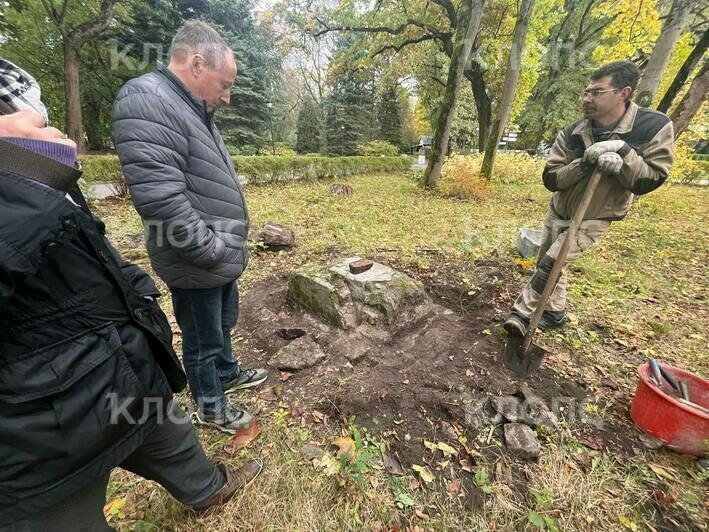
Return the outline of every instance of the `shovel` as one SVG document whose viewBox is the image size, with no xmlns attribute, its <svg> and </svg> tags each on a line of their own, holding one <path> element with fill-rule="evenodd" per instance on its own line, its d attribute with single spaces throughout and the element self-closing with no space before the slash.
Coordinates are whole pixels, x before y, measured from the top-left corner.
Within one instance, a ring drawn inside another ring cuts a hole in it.
<svg viewBox="0 0 709 532">
<path fill-rule="evenodd" d="M 598 170 L 594 170 L 577 210 L 567 231 L 565 238 L 535 310 L 532 316 L 525 336 L 509 335 L 505 349 L 503 361 L 506 367 L 512 371 L 516 377 L 528 377 L 538 370 L 546 353 L 545 349 L 532 343 L 533 336 L 540 321 L 547 303 L 559 279 L 571 242 L 575 241 L 578 230 L 602 175 Z"/>
</svg>

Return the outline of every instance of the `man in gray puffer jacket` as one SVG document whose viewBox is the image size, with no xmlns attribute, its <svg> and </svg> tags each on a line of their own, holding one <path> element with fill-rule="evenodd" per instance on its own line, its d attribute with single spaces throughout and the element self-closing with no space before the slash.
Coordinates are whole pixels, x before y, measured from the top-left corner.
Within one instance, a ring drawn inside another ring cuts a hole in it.
<svg viewBox="0 0 709 532">
<path fill-rule="evenodd" d="M 134 205 L 146 226 L 146 244 L 153 268 L 171 290 L 176 319 L 183 333 L 183 360 L 192 394 L 198 406 L 198 421 L 231 433 L 250 424 L 253 416 L 229 403 L 227 393 L 261 384 L 268 376 L 264 369 L 241 369 L 232 352 L 231 331 L 238 318 L 238 291 L 235 281 L 243 272 L 248 262 L 247 236 L 249 223 L 246 202 L 225 144 L 213 121 L 215 108 L 229 103 L 231 90 L 236 77 L 236 64 L 231 49 L 214 29 L 201 21 L 188 21 L 177 33 L 172 41 L 169 66 L 158 65 L 156 70 L 126 83 L 119 92 L 113 110 L 115 144 Z"/>
</svg>

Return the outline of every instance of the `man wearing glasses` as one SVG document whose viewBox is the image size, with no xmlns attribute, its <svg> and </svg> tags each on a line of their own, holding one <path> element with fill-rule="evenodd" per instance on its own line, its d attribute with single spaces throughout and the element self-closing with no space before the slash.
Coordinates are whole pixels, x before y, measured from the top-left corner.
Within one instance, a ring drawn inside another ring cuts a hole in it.
<svg viewBox="0 0 709 532">
<path fill-rule="evenodd" d="M 565 314 L 567 281 L 565 268 L 607 231 L 612 221 L 622 220 L 627 213 L 634 197 L 653 191 L 665 182 L 673 161 L 673 126 L 669 118 L 662 113 L 639 106 L 629 100 L 640 77 L 639 67 L 628 61 L 615 61 L 602 66 L 591 75 L 591 82 L 584 91 L 583 102 L 584 118 L 570 125 L 559 133 L 551 149 L 543 174 L 543 183 L 553 194 L 546 218 L 535 273 L 515 302 L 513 308 L 504 325 L 509 334 L 525 336 L 531 318 L 562 245 L 573 216 L 580 203 L 590 176 L 595 168 L 605 174 L 596 190 L 579 230 L 576 242 L 571 243 L 560 278 L 544 311 L 539 327 L 545 329 L 562 326 L 566 322 Z"/>
</svg>

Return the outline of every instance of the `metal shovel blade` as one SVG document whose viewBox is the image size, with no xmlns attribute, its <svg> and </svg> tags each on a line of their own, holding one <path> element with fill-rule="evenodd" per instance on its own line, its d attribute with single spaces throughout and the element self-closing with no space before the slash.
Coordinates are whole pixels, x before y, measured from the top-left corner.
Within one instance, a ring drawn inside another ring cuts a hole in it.
<svg viewBox="0 0 709 532">
<path fill-rule="evenodd" d="M 538 371 L 547 352 L 544 348 L 531 343 L 526 353 L 523 347 L 524 337 L 516 335 L 508 335 L 508 339 L 505 348 L 503 360 L 505 366 L 517 377 L 528 377 Z"/>
</svg>

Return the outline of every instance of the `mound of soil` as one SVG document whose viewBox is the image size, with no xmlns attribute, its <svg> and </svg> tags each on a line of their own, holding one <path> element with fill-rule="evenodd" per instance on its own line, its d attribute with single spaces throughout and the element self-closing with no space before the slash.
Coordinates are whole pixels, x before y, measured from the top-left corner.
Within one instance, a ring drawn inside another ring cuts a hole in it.
<svg viewBox="0 0 709 532">
<path fill-rule="evenodd" d="M 245 364 L 265 364 L 283 347 L 303 336 L 315 342 L 328 355 L 325 360 L 312 367 L 281 375 L 283 383 L 271 378 L 280 400 L 339 419 L 356 416 L 356 422 L 374 433 L 388 436 L 391 448 L 405 465 L 420 463 L 426 452 L 423 440 L 455 442 L 463 435 L 473 452 L 498 454 L 505 451 L 492 438 L 502 441 L 502 426 L 505 419 L 496 413 L 491 399 L 499 395 L 541 398 L 557 416 L 577 425 L 591 448 L 607 448 L 621 455 L 633 447 L 634 440 L 617 427 L 581 422 L 586 391 L 582 385 L 557 373 L 548 363 L 534 376 L 522 382 L 515 379 L 501 364 L 504 336 L 499 325 L 520 285 L 512 268 L 491 260 L 477 263 L 473 271 L 475 291 L 461 289 L 458 275 L 442 263 L 439 269 L 425 272 L 407 271 L 409 275 L 422 281 L 433 302 L 421 319 L 401 329 L 365 325 L 346 331 L 330 326 L 287 302 L 288 272 L 252 285 L 242 299 L 242 312 L 239 331 L 247 340 L 241 357 Z"/>
</svg>

